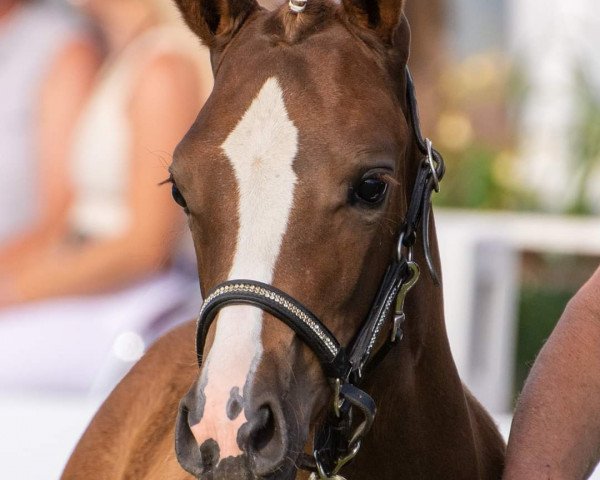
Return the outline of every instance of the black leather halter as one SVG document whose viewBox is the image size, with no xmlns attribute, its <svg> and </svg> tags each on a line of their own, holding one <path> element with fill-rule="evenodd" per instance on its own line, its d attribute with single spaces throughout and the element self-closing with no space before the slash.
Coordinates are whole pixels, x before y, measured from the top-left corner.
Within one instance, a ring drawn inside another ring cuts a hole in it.
<svg viewBox="0 0 600 480">
<path fill-rule="evenodd" d="M 419 278 L 419 268 L 412 258 L 412 251 L 420 227 L 426 263 L 435 284 L 440 284 L 431 258 L 429 240 L 429 219 L 432 191 L 439 191 L 439 183 L 445 172 L 443 159 L 430 142 L 422 137 L 413 80 L 407 67 L 406 72 L 407 85 L 406 98 L 417 147 L 422 156 L 406 216 L 398 235 L 397 254 L 389 266 L 370 311 L 355 338 L 348 347 L 343 347 L 325 325 L 303 305 L 285 293 L 268 284 L 250 280 L 232 280 L 219 285 L 206 297 L 198 318 L 196 349 L 200 366 L 207 334 L 210 326 L 220 310 L 228 305 L 249 304 L 264 310 L 288 325 L 315 354 L 334 389 L 334 399 L 332 412 L 315 437 L 315 450 L 313 458 L 301 456 L 298 463 L 301 467 L 315 472 L 320 479 L 334 478 L 342 467 L 357 454 L 362 439 L 372 425 L 376 411 L 375 403 L 370 396 L 358 388 L 367 368 L 372 369 L 402 336 L 401 326 L 404 320 L 404 297 Z M 353 425 L 353 408 L 364 417 L 358 426 Z M 384 334 L 390 337 L 376 353 L 375 348 Z M 390 327 L 383 328 L 389 321 Z"/>
</svg>

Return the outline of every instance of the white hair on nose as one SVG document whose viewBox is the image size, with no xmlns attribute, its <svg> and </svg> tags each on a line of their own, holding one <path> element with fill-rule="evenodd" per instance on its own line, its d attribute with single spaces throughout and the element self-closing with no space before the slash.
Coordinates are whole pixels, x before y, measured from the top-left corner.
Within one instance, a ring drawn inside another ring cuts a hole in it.
<svg viewBox="0 0 600 480">
<path fill-rule="evenodd" d="M 298 131 L 289 117 L 285 106 L 282 89 L 275 77 L 267 80 L 237 125 L 224 142 L 222 148 L 233 168 L 239 193 L 238 209 L 239 223 L 236 251 L 228 279 L 247 279 L 270 283 L 291 212 L 297 177 L 292 167 L 298 148 Z M 242 454 L 236 442 L 237 432 L 246 419 L 243 413 L 231 421 L 226 414 L 227 403 L 234 388 L 241 392 L 261 358 L 262 352 L 261 336 L 263 312 L 258 308 L 246 305 L 223 307 L 217 319 L 215 340 L 209 353 L 203 374 L 208 381 L 204 390 L 205 404 L 203 420 L 192 429 L 199 444 L 210 437 L 218 441 L 221 459 Z"/>
</svg>

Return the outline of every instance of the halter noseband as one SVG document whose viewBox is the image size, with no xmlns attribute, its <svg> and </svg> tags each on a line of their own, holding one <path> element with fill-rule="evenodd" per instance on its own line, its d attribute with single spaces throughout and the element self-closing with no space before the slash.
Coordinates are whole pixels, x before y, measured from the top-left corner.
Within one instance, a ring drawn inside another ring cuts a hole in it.
<svg viewBox="0 0 600 480">
<path fill-rule="evenodd" d="M 421 132 L 413 80 L 407 67 L 406 72 L 407 85 L 406 98 L 417 146 L 423 158 L 419 166 L 407 213 L 398 237 L 397 254 L 389 266 L 367 317 L 356 336 L 348 348 L 344 348 L 324 324 L 303 305 L 285 293 L 268 284 L 250 280 L 232 280 L 218 285 L 205 299 L 198 318 L 196 348 L 199 364 L 202 365 L 202 354 L 209 328 L 219 311 L 226 306 L 238 304 L 253 305 L 269 313 L 290 327 L 315 354 L 334 390 L 333 410 L 315 436 L 313 457 L 303 454 L 298 461 L 300 468 L 313 471 L 313 477 L 321 480 L 342 479 L 338 474 L 342 467 L 356 456 L 364 436 L 370 429 L 376 413 L 376 406 L 372 398 L 358 387 L 367 369 L 371 369 L 379 363 L 395 343 L 402 339 L 402 324 L 405 320 L 404 299 L 419 277 L 420 269 L 411 256 L 420 226 L 426 264 L 435 284 L 439 286 L 439 278 L 432 261 L 429 242 L 429 221 L 432 191 L 439 191 L 439 183 L 445 172 L 443 159 L 428 139 L 424 139 Z M 391 316 L 392 308 L 394 312 L 388 340 L 376 353 L 374 349 L 384 332 L 384 325 Z M 353 424 L 353 413 L 356 409 L 364 418 L 356 428 Z"/>
</svg>

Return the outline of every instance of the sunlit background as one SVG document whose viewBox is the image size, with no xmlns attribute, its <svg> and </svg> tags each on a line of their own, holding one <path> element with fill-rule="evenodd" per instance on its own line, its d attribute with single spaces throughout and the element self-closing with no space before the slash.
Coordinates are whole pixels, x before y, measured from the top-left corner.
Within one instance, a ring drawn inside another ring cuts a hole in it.
<svg viewBox="0 0 600 480">
<path fill-rule="evenodd" d="M 425 131 L 445 157 L 448 171 L 435 202 L 444 278 L 446 318 L 453 353 L 462 378 L 496 418 L 504 434 L 508 433 L 512 409 L 533 360 L 562 313 L 565 303 L 600 264 L 600 55 L 600 7 L 596 0 L 409 0 L 408 14 L 413 30 L 412 70 L 415 76 Z M 55 350 L 56 361 L 82 339 L 103 344 L 102 349 L 80 344 L 79 356 L 94 356 L 93 366 L 59 373 L 40 374 L 20 384 L 0 385 L 0 461 L 3 466 L 2 478 L 30 480 L 57 478 L 81 432 L 110 389 L 163 331 L 191 317 L 199 305 L 194 261 L 183 226 L 175 225 L 161 236 L 177 238 L 169 255 L 169 270 L 141 274 L 126 286 L 101 295 L 69 298 L 69 309 L 82 312 L 105 308 L 112 319 L 104 330 L 77 326 L 78 337 L 67 328 L 58 332 L 66 348 Z M 17 41 L 13 30 L 24 20 L 18 11 L 3 15 L 0 1 L 0 88 L 7 88 L 14 105 L 0 109 L 0 130 L 14 128 L 17 121 L 33 121 L 16 102 L 39 105 L 38 90 L 12 98 L 14 82 L 25 82 L 40 43 L 33 41 L 37 30 L 25 31 L 17 50 L 7 43 Z M 44 172 L 37 171 L 34 159 L 19 175 L 9 149 L 0 149 L 4 194 L 0 193 L 0 213 L 14 211 L 36 198 L 35 188 Z M 197 72 L 199 91 L 209 90 L 210 81 L 206 55 L 189 37 L 186 41 Z M 15 221 L 13 227 L 0 223 L 0 260 L 5 259 L 2 249 L 27 230 L 27 224 Z M 3 303 L 3 289 L 10 289 L 11 279 L 0 262 L 0 349 L 3 343 L 3 320 L 16 307 Z M 177 291 L 180 299 L 167 311 L 154 308 L 151 299 Z M 53 22 L 74 7 L 48 0 L 63 12 L 35 18 L 39 22 Z M 88 20 L 68 16 L 65 28 L 89 28 Z M 173 37 L 186 34 L 171 13 L 167 14 Z M 155 155 L 165 177 L 170 154 L 163 152 Z M 25 340 L 33 353 L 45 340 L 35 335 Z M 20 372 L 19 363 L 0 364 L 0 369 Z M 63 378 L 72 371 L 78 381 Z M 25 209 L 32 222 L 37 218 Z M 45 74 L 39 65 L 37 77 Z M 44 371 L 52 372 L 52 361 Z"/>
</svg>

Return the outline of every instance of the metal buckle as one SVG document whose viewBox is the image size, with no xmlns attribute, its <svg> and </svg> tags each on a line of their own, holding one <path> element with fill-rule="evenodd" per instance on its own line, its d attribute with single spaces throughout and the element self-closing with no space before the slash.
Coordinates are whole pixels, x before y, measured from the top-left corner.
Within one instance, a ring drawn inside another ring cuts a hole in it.
<svg viewBox="0 0 600 480">
<path fill-rule="evenodd" d="M 434 183 L 434 189 L 437 194 L 440 190 L 439 178 L 438 177 L 436 168 L 434 160 L 433 149 L 433 145 L 432 141 L 428 138 L 426 138 L 427 154 L 427 160 L 431 170 Z"/>
<path fill-rule="evenodd" d="M 410 275 L 403 283 L 398 294 L 396 302 L 396 306 L 393 324 L 391 336 L 391 341 L 394 342 L 398 340 L 399 332 L 401 336 L 401 326 L 405 319 L 404 305 L 407 295 L 417 282 L 420 276 L 420 270 L 417 264 L 412 261 L 408 261 L 407 266 L 410 271 Z"/>
<path fill-rule="evenodd" d="M 345 465 L 355 458 L 359 451 L 361 447 L 361 442 L 359 441 L 353 445 L 349 454 L 344 457 L 340 458 L 336 463 L 336 465 L 331 475 L 327 475 L 321 463 L 319 462 L 317 453 L 315 452 L 315 458 L 317 469 L 317 473 L 313 472 L 310 476 L 310 480 L 346 480 L 345 478 L 338 474 Z"/>
</svg>

